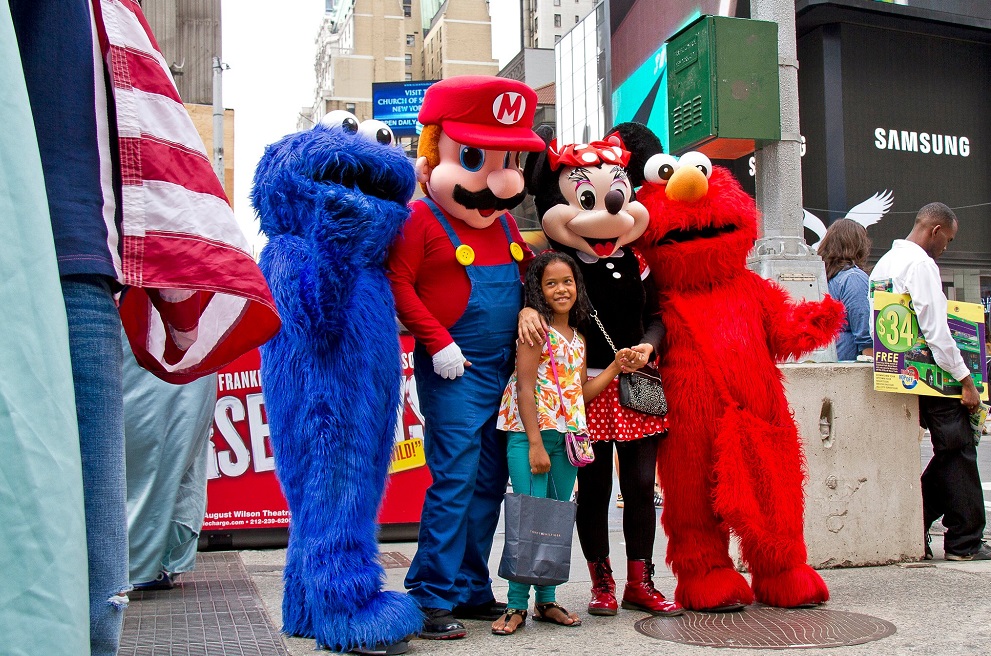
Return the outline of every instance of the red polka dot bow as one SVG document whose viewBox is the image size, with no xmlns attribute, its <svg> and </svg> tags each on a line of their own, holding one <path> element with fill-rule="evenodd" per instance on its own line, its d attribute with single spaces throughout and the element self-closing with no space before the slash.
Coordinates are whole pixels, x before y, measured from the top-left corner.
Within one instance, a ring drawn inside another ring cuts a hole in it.
<svg viewBox="0 0 991 656">
<path fill-rule="evenodd" d="M 551 142 L 548 149 L 548 156 L 551 168 L 554 172 L 563 166 L 584 167 L 602 164 L 617 164 L 625 167 L 629 161 L 631 154 L 625 147 L 618 133 L 612 133 L 603 140 L 589 143 L 571 144 L 565 145 L 559 148 L 556 139 Z"/>
</svg>

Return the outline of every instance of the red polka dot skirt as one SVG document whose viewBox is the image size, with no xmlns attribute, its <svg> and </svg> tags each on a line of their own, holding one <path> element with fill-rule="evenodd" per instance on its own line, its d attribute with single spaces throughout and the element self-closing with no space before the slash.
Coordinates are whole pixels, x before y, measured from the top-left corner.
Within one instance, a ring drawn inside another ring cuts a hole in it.
<svg viewBox="0 0 991 656">
<path fill-rule="evenodd" d="M 620 405 L 618 395 L 618 378 L 616 378 L 597 396 L 586 407 L 586 415 L 589 432 L 593 441 L 611 440 L 620 441 L 629 441 L 656 434 L 666 433 L 668 426 L 667 417 L 657 417 L 630 410 Z"/>
</svg>

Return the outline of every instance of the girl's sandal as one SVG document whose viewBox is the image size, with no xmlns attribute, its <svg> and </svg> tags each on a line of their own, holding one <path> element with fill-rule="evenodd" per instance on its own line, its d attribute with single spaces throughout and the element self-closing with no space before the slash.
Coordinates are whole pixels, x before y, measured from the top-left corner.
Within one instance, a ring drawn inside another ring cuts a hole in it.
<svg viewBox="0 0 991 656">
<path fill-rule="evenodd" d="M 494 635 L 505 636 L 514 634 L 519 629 L 524 627 L 527 616 L 527 609 L 517 609 L 507 608 L 502 618 L 495 622 L 502 622 L 503 628 L 492 627 L 491 631 Z M 514 616 L 518 616 L 522 619 L 514 628 L 510 623 Z"/>
<path fill-rule="evenodd" d="M 535 605 L 535 611 L 533 617 L 534 621 L 545 622 L 567 627 L 574 627 L 581 626 L 582 622 L 578 617 L 556 602 L 548 602 Z M 547 612 L 555 608 L 573 621 L 568 623 L 553 618 L 547 615 Z"/>
</svg>

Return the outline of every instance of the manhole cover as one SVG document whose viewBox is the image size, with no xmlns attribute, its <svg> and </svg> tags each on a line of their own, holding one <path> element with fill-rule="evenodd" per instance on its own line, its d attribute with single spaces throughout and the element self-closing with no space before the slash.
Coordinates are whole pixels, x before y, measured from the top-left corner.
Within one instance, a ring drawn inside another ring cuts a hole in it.
<svg viewBox="0 0 991 656">
<path fill-rule="evenodd" d="M 389 551 L 391 552 L 380 552 L 380 561 L 384 569 L 401 568 L 408 568 L 411 564 L 411 560 L 400 552 Z"/>
<path fill-rule="evenodd" d="M 847 612 L 818 609 L 784 609 L 762 606 L 751 606 L 742 612 L 721 614 L 689 612 L 674 618 L 649 617 L 635 623 L 638 632 L 649 637 L 691 645 L 718 647 L 780 649 L 848 646 L 874 641 L 892 635 L 897 628 L 891 623 L 871 616 Z"/>
</svg>

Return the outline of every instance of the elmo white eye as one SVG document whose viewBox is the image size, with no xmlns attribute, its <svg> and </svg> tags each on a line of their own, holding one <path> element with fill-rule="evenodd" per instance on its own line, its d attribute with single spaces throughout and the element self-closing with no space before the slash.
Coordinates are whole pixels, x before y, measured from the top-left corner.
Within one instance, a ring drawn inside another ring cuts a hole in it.
<svg viewBox="0 0 991 656">
<path fill-rule="evenodd" d="M 648 181 L 656 184 L 665 185 L 680 165 L 677 159 L 668 154 L 659 153 L 650 157 L 647 161 L 644 167 L 644 178 Z"/>
<path fill-rule="evenodd" d="M 395 139 L 392 130 L 384 122 L 372 119 L 361 122 L 358 130 L 358 134 L 371 141 L 384 145 L 390 146 L 395 144 Z"/>
<path fill-rule="evenodd" d="M 693 167 L 697 168 L 704 174 L 706 178 L 709 178 L 712 172 L 712 165 L 710 159 L 700 152 L 692 151 L 684 154 L 680 159 L 679 162 L 682 167 Z"/>
<path fill-rule="evenodd" d="M 356 117 L 351 113 L 344 110 L 335 110 L 328 113 L 320 120 L 320 124 L 332 128 L 341 128 L 346 132 L 353 134 L 358 131 L 359 123 Z"/>
</svg>

